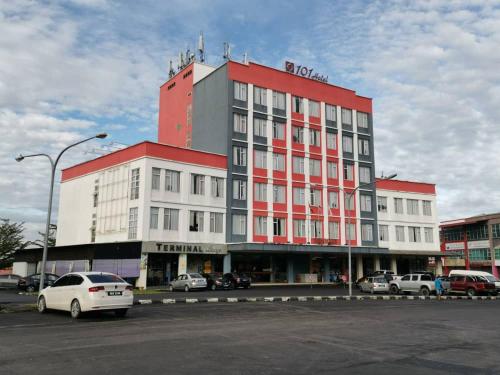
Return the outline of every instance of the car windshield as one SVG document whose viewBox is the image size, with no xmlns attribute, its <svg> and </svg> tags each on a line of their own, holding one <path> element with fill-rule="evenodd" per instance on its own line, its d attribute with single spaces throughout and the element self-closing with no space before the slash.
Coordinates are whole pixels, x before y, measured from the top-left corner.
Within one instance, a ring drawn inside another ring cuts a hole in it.
<svg viewBox="0 0 500 375">
<path fill-rule="evenodd" d="M 191 273 L 189 274 L 191 278 L 204 278 L 198 273 Z"/>
<path fill-rule="evenodd" d="M 108 283 L 125 282 L 125 281 L 116 275 L 108 274 L 92 274 L 90 275 L 86 275 L 89 280 L 93 283 Z"/>
<path fill-rule="evenodd" d="M 497 280 L 494 276 L 483 276 L 490 282 L 498 282 L 498 278 Z"/>
</svg>

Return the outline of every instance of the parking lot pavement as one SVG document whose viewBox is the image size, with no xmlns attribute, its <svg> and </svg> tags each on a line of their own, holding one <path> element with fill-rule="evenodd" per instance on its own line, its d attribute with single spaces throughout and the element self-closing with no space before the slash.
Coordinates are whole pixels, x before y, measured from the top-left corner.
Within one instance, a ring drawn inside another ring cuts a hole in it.
<svg viewBox="0 0 500 375">
<path fill-rule="evenodd" d="M 498 354 L 500 339 L 496 327 L 500 326 L 499 301 L 352 301 L 335 303 L 323 302 L 271 304 L 218 304 L 199 306 L 185 305 L 171 305 L 135 306 L 126 319 L 118 319 L 109 314 L 88 317 L 73 322 L 67 313 L 52 313 L 41 315 L 33 312 L 0 315 L 0 369 L 7 374 L 52 374 L 67 373 L 69 368 L 73 374 L 104 373 L 108 374 L 131 373 L 153 374 L 162 373 L 191 374 L 197 373 L 210 374 L 230 373 L 235 374 L 391 374 L 396 373 L 419 374 L 500 374 L 500 358 Z"/>
</svg>

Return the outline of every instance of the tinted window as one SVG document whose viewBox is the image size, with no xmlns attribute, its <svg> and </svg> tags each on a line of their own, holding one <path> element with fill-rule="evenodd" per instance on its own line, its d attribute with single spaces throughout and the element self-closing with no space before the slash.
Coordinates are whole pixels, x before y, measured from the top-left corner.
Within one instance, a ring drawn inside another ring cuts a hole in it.
<svg viewBox="0 0 500 375">
<path fill-rule="evenodd" d="M 198 273 L 191 273 L 189 274 L 191 278 L 202 278 L 202 276 Z"/>
<path fill-rule="evenodd" d="M 405 281 L 409 281 L 410 279 L 410 275 L 406 275 L 400 280 Z"/>
<path fill-rule="evenodd" d="M 89 280 L 93 283 L 108 283 L 125 282 L 121 278 L 115 275 L 105 274 L 95 274 L 93 275 L 86 275 Z"/>
<path fill-rule="evenodd" d="M 79 285 L 83 282 L 83 278 L 77 275 L 71 275 L 70 278 L 68 285 Z"/>
<path fill-rule="evenodd" d="M 64 276 L 60 278 L 51 286 L 54 287 L 60 287 L 68 285 L 70 277 L 71 276 Z"/>
<path fill-rule="evenodd" d="M 425 274 L 421 276 L 421 280 L 424 281 L 432 281 L 432 279 L 430 275 Z"/>
<path fill-rule="evenodd" d="M 45 278 L 50 281 L 54 281 L 58 279 L 58 276 L 57 275 L 49 274 L 51 275 L 46 275 Z"/>
<path fill-rule="evenodd" d="M 412 275 L 412 281 L 418 281 L 418 275 Z"/>
<path fill-rule="evenodd" d="M 472 282 L 476 281 L 476 279 L 470 276 L 467 276 L 466 279 L 467 282 Z"/>
</svg>

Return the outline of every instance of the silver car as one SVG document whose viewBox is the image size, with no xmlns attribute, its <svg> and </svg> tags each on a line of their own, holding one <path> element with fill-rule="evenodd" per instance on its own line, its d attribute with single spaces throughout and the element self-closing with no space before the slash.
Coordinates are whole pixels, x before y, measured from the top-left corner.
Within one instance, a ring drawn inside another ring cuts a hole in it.
<svg viewBox="0 0 500 375">
<path fill-rule="evenodd" d="M 360 291 L 363 292 L 369 292 L 373 294 L 378 293 L 389 293 L 389 285 L 385 277 L 382 275 L 380 276 L 375 276 L 366 278 L 363 282 L 359 283 Z"/>
<path fill-rule="evenodd" d="M 19 280 L 21 276 L 13 274 L 8 274 L 6 275 L 0 275 L 0 288 L 16 288 Z"/>
<path fill-rule="evenodd" d="M 184 290 L 186 293 L 193 289 L 203 289 L 207 288 L 207 283 L 205 278 L 201 275 L 197 273 L 188 273 L 186 274 L 182 274 L 180 275 L 170 283 L 169 288 L 170 291 L 179 290 Z"/>
</svg>

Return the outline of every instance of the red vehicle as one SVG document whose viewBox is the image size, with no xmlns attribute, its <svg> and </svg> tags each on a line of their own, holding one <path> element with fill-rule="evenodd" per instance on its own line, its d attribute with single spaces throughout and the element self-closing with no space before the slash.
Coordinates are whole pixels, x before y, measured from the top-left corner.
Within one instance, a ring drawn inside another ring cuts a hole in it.
<svg viewBox="0 0 500 375">
<path fill-rule="evenodd" d="M 492 295 L 496 296 L 498 293 L 496 290 L 494 283 L 490 282 L 485 278 L 481 276 L 452 275 L 449 279 L 450 279 L 450 292 L 455 293 L 465 293 L 466 295 L 471 297 L 479 294 Z"/>
</svg>

